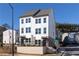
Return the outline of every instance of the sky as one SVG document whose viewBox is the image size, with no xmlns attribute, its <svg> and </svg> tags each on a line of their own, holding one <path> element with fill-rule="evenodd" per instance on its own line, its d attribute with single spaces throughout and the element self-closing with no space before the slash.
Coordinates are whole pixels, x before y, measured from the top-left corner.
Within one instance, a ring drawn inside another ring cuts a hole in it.
<svg viewBox="0 0 79 59">
<path fill-rule="evenodd" d="M 54 9 L 54 14 L 56 22 L 59 23 L 66 23 L 79 24 L 79 4 L 75 3 L 77 4 L 73 3 L 75 4 L 70 4 L 64 3 L 66 4 L 62 3 L 64 4 L 58 3 L 60 4 L 56 3 L 55 4 L 53 3 L 15 3 L 17 4 L 12 4 L 12 5 L 14 9 L 14 29 L 19 29 L 19 16 L 23 15 L 24 13 L 25 12 L 26 12 L 32 9 L 50 9 L 50 7 L 53 11 Z M 11 11 L 12 11 L 9 5 L 10 4 L 0 4 L 0 25 L 5 24 L 6 23 L 10 25 L 11 28 L 12 22 L 12 18 L 11 20 L 12 16 L 10 15 L 12 15 Z"/>
</svg>

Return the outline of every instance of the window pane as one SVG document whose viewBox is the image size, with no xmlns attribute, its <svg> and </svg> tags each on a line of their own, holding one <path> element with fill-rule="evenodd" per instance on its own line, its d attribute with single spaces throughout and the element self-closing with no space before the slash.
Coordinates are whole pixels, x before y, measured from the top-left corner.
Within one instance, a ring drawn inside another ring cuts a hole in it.
<svg viewBox="0 0 79 59">
<path fill-rule="evenodd" d="M 31 22 L 31 18 L 29 18 L 29 24 Z"/>
<path fill-rule="evenodd" d="M 35 40 L 35 44 L 37 44 L 37 40 Z"/>
<path fill-rule="evenodd" d="M 26 39 L 26 42 L 28 42 L 28 39 Z"/>
<path fill-rule="evenodd" d="M 37 24 L 37 20 L 39 19 L 35 19 L 35 23 Z"/>
<path fill-rule="evenodd" d="M 30 33 L 31 32 L 31 28 L 29 27 L 27 28 L 26 29 L 26 33 Z"/>
<path fill-rule="evenodd" d="M 44 35 L 46 32 L 46 28 L 44 28 Z"/>
<path fill-rule="evenodd" d="M 21 21 L 22 25 L 24 22 L 23 18 Z"/>
<path fill-rule="evenodd" d="M 41 23 L 41 19 L 39 19 L 39 23 Z"/>
<path fill-rule="evenodd" d="M 38 41 L 39 47 L 41 44 L 41 40 Z"/>
<path fill-rule="evenodd" d="M 28 23 L 28 19 L 26 19 L 26 23 Z"/>
<path fill-rule="evenodd" d="M 39 28 L 39 34 L 41 34 L 41 28 Z"/>
<path fill-rule="evenodd" d="M 31 18 L 27 18 L 29 19 L 26 19 L 26 23 L 30 23 L 31 22 Z"/>
<path fill-rule="evenodd" d="M 24 33 L 24 29 L 22 27 L 21 29 L 21 33 Z"/>
<path fill-rule="evenodd" d="M 41 34 L 41 28 L 37 28 L 36 30 L 35 28 L 35 34 Z"/>
<path fill-rule="evenodd" d="M 46 18 L 44 18 L 44 23 L 46 23 Z"/>
<path fill-rule="evenodd" d="M 28 33 L 28 28 L 26 28 L 26 33 Z"/>
<path fill-rule="evenodd" d="M 31 32 L 31 28 L 29 27 L 28 31 L 29 29 L 29 34 Z"/>
<path fill-rule="evenodd" d="M 35 34 L 38 34 L 37 29 L 35 29 Z"/>
</svg>

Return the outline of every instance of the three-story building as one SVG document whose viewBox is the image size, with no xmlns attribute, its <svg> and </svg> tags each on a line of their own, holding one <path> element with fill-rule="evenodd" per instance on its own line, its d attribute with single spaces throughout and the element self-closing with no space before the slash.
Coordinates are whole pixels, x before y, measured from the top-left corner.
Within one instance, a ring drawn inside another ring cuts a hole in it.
<svg viewBox="0 0 79 59">
<path fill-rule="evenodd" d="M 52 46 L 53 44 L 53 42 L 56 37 L 56 33 L 55 28 L 56 30 L 55 25 L 54 14 L 53 16 L 54 12 L 52 9 L 35 9 L 37 10 L 33 10 L 29 11 L 23 15 L 21 16 L 20 17 L 20 39 L 21 45 L 27 45 L 42 46 Z"/>
</svg>

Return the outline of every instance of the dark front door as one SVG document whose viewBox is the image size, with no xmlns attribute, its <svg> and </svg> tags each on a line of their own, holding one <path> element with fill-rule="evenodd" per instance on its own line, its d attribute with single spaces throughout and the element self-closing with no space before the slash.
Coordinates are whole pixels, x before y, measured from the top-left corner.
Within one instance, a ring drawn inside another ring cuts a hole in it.
<svg viewBox="0 0 79 59">
<path fill-rule="evenodd" d="M 44 38 L 43 42 L 43 46 L 46 46 L 46 40 Z"/>
</svg>

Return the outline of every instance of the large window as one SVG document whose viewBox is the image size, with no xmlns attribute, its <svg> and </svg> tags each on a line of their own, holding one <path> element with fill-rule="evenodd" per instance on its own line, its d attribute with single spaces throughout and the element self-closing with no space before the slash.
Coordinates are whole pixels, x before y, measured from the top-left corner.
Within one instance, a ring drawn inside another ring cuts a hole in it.
<svg viewBox="0 0 79 59">
<path fill-rule="evenodd" d="M 27 44 L 30 44 L 31 42 L 31 38 L 27 38 L 26 41 Z"/>
<path fill-rule="evenodd" d="M 28 23 L 28 19 L 26 19 L 26 23 Z"/>
<path fill-rule="evenodd" d="M 35 19 L 35 23 L 37 24 L 38 23 L 37 20 L 39 19 Z"/>
<path fill-rule="evenodd" d="M 38 29 L 35 29 L 35 34 L 38 34 Z"/>
<path fill-rule="evenodd" d="M 30 33 L 31 32 L 31 28 L 29 27 L 26 28 L 26 33 Z"/>
<path fill-rule="evenodd" d="M 41 43 L 41 40 L 38 40 L 38 44 L 40 47 Z"/>
<path fill-rule="evenodd" d="M 21 21 L 22 25 L 24 22 L 23 18 Z"/>
<path fill-rule="evenodd" d="M 41 23 L 41 18 L 37 19 L 35 19 L 35 22 L 36 24 Z"/>
<path fill-rule="evenodd" d="M 31 22 L 31 18 L 30 17 L 28 22 L 30 23 Z"/>
<path fill-rule="evenodd" d="M 39 46 L 40 46 L 42 42 L 40 41 L 42 40 L 35 40 L 35 44 Z"/>
<path fill-rule="evenodd" d="M 26 33 L 28 33 L 28 28 L 26 28 Z"/>
<path fill-rule="evenodd" d="M 39 28 L 38 31 L 39 34 L 41 34 L 41 28 Z"/>
<path fill-rule="evenodd" d="M 24 28 L 21 28 L 21 33 L 24 33 Z"/>
<path fill-rule="evenodd" d="M 26 39 L 26 42 L 28 42 L 28 39 Z"/>
<path fill-rule="evenodd" d="M 35 30 L 35 34 L 41 34 L 41 28 L 36 28 Z"/>
<path fill-rule="evenodd" d="M 37 44 L 37 40 L 35 40 L 35 44 Z"/>
<path fill-rule="evenodd" d="M 43 23 L 46 23 L 46 18 L 44 18 L 43 21 Z"/>
<path fill-rule="evenodd" d="M 31 18 L 27 18 L 26 21 L 26 23 L 30 23 L 31 22 Z"/>
<path fill-rule="evenodd" d="M 46 28 L 44 28 L 43 31 L 44 34 L 46 34 Z"/>
<path fill-rule="evenodd" d="M 41 19 L 39 19 L 38 23 L 41 23 Z"/>
</svg>

